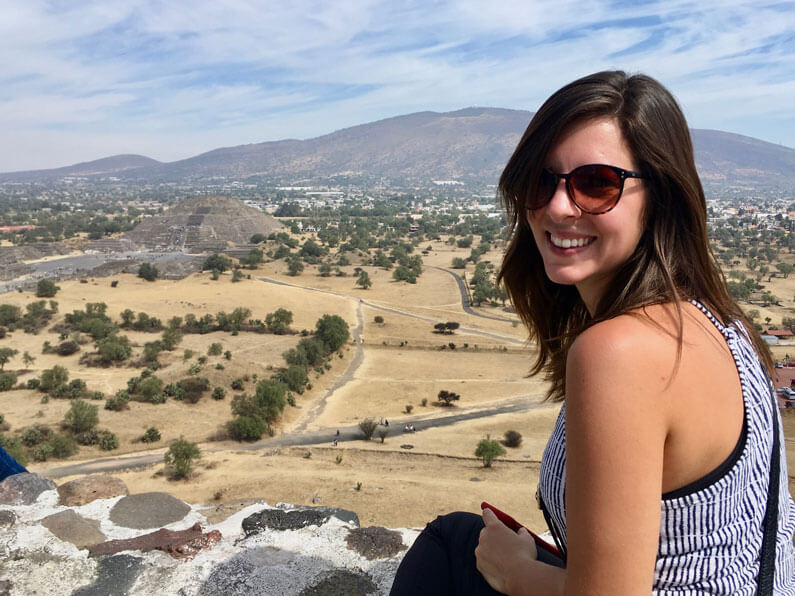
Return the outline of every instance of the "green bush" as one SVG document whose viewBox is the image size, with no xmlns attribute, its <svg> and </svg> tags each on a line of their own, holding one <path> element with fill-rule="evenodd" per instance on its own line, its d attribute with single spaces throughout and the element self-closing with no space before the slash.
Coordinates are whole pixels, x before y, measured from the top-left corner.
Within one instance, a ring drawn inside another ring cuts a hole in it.
<svg viewBox="0 0 795 596">
<path fill-rule="evenodd" d="M 96 346 L 97 351 L 102 362 L 107 364 L 115 362 L 120 362 L 129 358 L 132 352 L 132 348 L 127 336 L 112 335 L 97 341 Z"/>
<path fill-rule="evenodd" d="M 200 450 L 196 444 L 182 439 L 171 444 L 164 456 L 164 462 L 170 473 L 172 478 L 183 478 L 189 476 L 191 471 L 193 461 L 201 456 Z"/>
<path fill-rule="evenodd" d="M 39 389 L 41 381 L 37 378 L 31 378 L 33 379 L 29 379 L 26 383 L 26 387 L 29 389 L 36 390 L 34 389 Z"/>
<path fill-rule="evenodd" d="M 40 280 L 37 284 L 36 293 L 36 297 L 43 298 L 50 298 L 55 296 L 60 287 L 50 280 L 43 279 L 45 280 Z"/>
<path fill-rule="evenodd" d="M 232 381 L 231 386 L 232 390 L 242 390 L 244 387 L 244 380 L 241 378 L 237 378 Z"/>
<path fill-rule="evenodd" d="M 42 372 L 39 389 L 44 392 L 48 392 L 67 382 L 69 374 L 66 368 L 57 365 L 51 369 L 46 370 Z"/>
<path fill-rule="evenodd" d="M 80 399 L 76 399 L 72 401 L 69 411 L 66 414 L 64 421 L 65 425 L 72 430 L 73 433 L 79 433 L 90 430 L 98 424 L 98 407 Z"/>
<path fill-rule="evenodd" d="M 101 450 L 108 451 L 112 450 L 117 449 L 119 445 L 119 441 L 117 436 L 113 433 L 109 431 L 100 431 L 99 436 L 98 445 Z"/>
<path fill-rule="evenodd" d="M 150 427 L 144 434 L 141 438 L 141 441 L 147 443 L 157 442 L 157 441 L 161 440 L 161 435 L 159 431 L 154 427 Z"/>
<path fill-rule="evenodd" d="M 92 428 L 92 429 L 75 434 L 75 439 L 78 444 L 86 446 L 96 445 L 99 441 L 100 434 L 98 430 Z"/>
<path fill-rule="evenodd" d="M 227 428 L 230 436 L 234 439 L 240 441 L 255 441 L 260 439 L 269 429 L 268 424 L 259 418 L 250 416 L 238 416 L 228 423 Z"/>
<path fill-rule="evenodd" d="M 52 433 L 47 441 L 47 445 L 51 448 L 50 456 L 60 459 L 68 457 L 77 453 L 77 447 L 75 441 L 72 437 L 62 434 Z"/>
<path fill-rule="evenodd" d="M 316 323 L 316 330 L 315 334 L 318 339 L 323 342 L 327 352 L 333 352 L 340 348 L 349 339 L 349 328 L 347 323 L 342 318 L 337 315 L 331 315 L 325 314 Z"/>
<path fill-rule="evenodd" d="M 158 269 L 153 265 L 149 263 L 145 262 L 140 265 L 138 271 L 137 275 L 142 278 L 148 281 L 155 281 L 159 275 Z"/>
<path fill-rule="evenodd" d="M 499 442 L 486 438 L 488 439 L 482 439 L 477 445 L 476 450 L 474 455 L 482 460 L 484 467 L 491 467 L 493 460 L 506 454 L 505 450 Z"/>
<path fill-rule="evenodd" d="M 20 438 L 23 444 L 28 447 L 33 447 L 43 442 L 45 437 L 39 428 L 34 427 L 30 427 L 24 430 Z"/>
<path fill-rule="evenodd" d="M 190 403 L 195 403 L 202 397 L 203 393 L 209 389 L 210 384 L 208 379 L 204 377 L 189 377 L 178 381 L 177 386 L 182 389 L 183 394 L 182 399 Z"/>
<path fill-rule="evenodd" d="M 58 354 L 62 356 L 68 356 L 78 352 L 80 348 L 77 342 L 72 340 L 68 340 L 59 344 L 55 349 Z"/>
<path fill-rule="evenodd" d="M 216 400 L 223 400 L 226 396 L 226 390 L 221 387 L 215 387 L 212 393 L 212 398 Z"/>
<path fill-rule="evenodd" d="M 52 446 L 47 443 L 45 443 L 35 447 L 31 452 L 31 455 L 34 461 L 41 462 L 47 461 L 47 459 L 53 455 L 53 450 Z"/>
<path fill-rule="evenodd" d="M 222 354 L 223 348 L 222 344 L 216 342 L 209 345 L 208 351 L 208 355 L 213 356 L 217 356 Z"/>
<path fill-rule="evenodd" d="M 15 386 L 17 379 L 16 375 L 12 373 L 8 372 L 0 373 L 0 392 L 11 390 Z"/>
</svg>

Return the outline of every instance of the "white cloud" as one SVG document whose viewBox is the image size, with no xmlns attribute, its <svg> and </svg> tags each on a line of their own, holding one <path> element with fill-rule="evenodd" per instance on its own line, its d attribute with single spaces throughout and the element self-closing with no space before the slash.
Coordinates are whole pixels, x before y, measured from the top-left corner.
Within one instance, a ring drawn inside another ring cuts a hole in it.
<svg viewBox="0 0 795 596">
<path fill-rule="evenodd" d="M 418 110 L 449 110 L 474 105 L 535 109 L 552 90 L 580 75 L 609 67 L 644 71 L 661 80 L 679 97 L 693 126 L 727 129 L 732 124 L 744 127 L 741 132 L 795 146 L 795 124 L 790 116 L 795 80 L 794 8 L 740 0 L 623 2 L 467 0 L 391 2 L 387 0 L 261 2 L 257 0 L 227 0 L 222 3 L 163 2 L 152 0 L 78 0 L 64 4 L 39 0 L 0 0 L 0 171 L 64 164 L 63 153 L 85 160 L 122 152 L 136 152 L 171 161 L 217 146 L 321 135 L 342 127 Z"/>
</svg>

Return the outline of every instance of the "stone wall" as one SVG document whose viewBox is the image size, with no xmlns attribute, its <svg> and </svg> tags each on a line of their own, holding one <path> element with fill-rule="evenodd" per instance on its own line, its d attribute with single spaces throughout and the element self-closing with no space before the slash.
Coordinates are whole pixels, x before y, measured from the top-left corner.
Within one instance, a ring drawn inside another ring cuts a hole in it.
<svg viewBox="0 0 795 596">
<path fill-rule="evenodd" d="M 356 513 L 340 509 L 242 501 L 213 506 L 189 505 L 165 493 L 130 494 L 121 480 L 105 475 L 88 476 L 59 486 L 35 474 L 17 474 L 0 482 L 0 594 L 32 594 L 88 596 L 121 595 L 239 596 L 250 595 L 308 596 L 388 593 L 400 559 L 417 534 L 415 530 L 393 530 L 380 527 L 360 527 Z"/>
</svg>

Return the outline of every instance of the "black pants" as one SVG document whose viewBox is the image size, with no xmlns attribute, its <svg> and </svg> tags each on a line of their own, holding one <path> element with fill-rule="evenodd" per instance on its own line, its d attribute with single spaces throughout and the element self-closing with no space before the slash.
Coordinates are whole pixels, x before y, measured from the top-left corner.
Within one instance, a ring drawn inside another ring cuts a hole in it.
<svg viewBox="0 0 795 596">
<path fill-rule="evenodd" d="M 391 592 L 392 596 L 416 595 L 451 596 L 492 596 L 501 594 L 489 585 L 477 569 L 474 551 L 479 541 L 479 535 L 484 525 L 481 516 L 465 512 L 457 512 L 438 517 L 423 530 L 405 556 L 396 574 Z M 539 548 L 537 557 L 540 562 L 558 567 L 565 567 L 563 560 Z"/>
<path fill-rule="evenodd" d="M 502 594 L 491 588 L 477 569 L 474 552 L 479 540 L 479 533 L 484 526 L 481 516 L 466 512 L 457 512 L 438 517 L 423 530 L 405 556 L 396 574 L 390 596 L 420 596 L 424 595 L 443 596 L 491 596 Z"/>
</svg>

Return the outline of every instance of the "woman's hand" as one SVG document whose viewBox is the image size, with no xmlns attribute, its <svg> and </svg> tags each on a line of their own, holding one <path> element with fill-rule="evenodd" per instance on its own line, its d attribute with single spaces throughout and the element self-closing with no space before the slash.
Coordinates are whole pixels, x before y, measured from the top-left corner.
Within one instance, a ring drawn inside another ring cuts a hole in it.
<svg viewBox="0 0 795 596">
<path fill-rule="evenodd" d="M 531 535 L 525 528 L 521 528 L 518 532 L 514 532 L 502 523 L 489 508 L 483 510 L 482 516 L 485 526 L 481 531 L 478 545 L 475 551 L 478 569 L 492 588 L 503 593 L 511 593 L 520 582 L 523 571 L 527 571 L 530 562 L 537 559 L 536 545 Z"/>
</svg>

